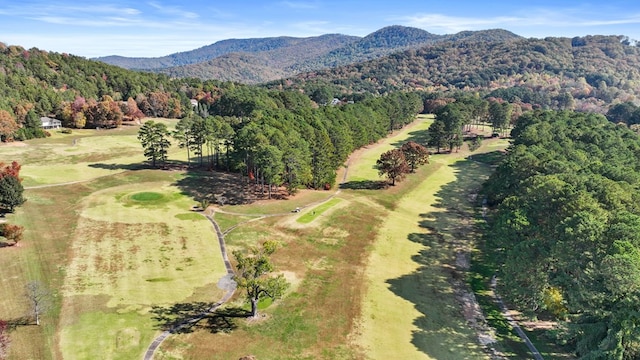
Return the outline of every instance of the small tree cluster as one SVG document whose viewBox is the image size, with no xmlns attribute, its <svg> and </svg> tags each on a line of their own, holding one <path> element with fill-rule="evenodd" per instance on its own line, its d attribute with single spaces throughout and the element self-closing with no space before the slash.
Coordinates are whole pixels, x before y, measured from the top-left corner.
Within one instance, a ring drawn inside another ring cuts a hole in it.
<svg viewBox="0 0 640 360">
<path fill-rule="evenodd" d="M 144 150 L 144 156 L 152 162 L 152 166 L 156 168 L 156 164 L 159 160 L 164 165 L 167 159 L 168 150 L 171 145 L 169 138 L 171 134 L 164 123 L 157 123 L 153 121 L 147 121 L 139 130 L 137 137 L 139 139 Z"/>
<path fill-rule="evenodd" d="M 406 173 L 414 172 L 417 166 L 428 163 L 429 151 L 423 146 L 415 142 L 411 141 L 406 143 L 399 149 L 394 149 L 383 153 L 376 163 L 376 167 L 378 170 L 380 176 L 385 176 L 395 185 L 396 181 L 400 181 L 405 177 Z"/>
<path fill-rule="evenodd" d="M 14 243 L 12 245 L 16 245 L 22 240 L 24 228 L 23 226 L 5 223 L 0 225 L 0 236 L 4 236 L 8 240 Z"/>
<path fill-rule="evenodd" d="M 469 150 L 473 152 L 474 151 L 478 149 L 479 149 L 482 144 L 482 139 L 483 139 L 482 135 L 477 135 L 471 142 L 469 145 Z"/>
</svg>

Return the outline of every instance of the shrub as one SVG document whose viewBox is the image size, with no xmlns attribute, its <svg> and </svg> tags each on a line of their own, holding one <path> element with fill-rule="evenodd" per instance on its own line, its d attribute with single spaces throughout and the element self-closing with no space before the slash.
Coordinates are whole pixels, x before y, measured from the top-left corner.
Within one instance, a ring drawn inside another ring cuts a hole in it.
<svg viewBox="0 0 640 360">
<path fill-rule="evenodd" d="M 24 228 L 23 226 L 4 223 L 0 225 L 0 231 L 1 235 L 5 237 L 7 240 L 12 241 L 16 246 L 22 239 Z"/>
</svg>

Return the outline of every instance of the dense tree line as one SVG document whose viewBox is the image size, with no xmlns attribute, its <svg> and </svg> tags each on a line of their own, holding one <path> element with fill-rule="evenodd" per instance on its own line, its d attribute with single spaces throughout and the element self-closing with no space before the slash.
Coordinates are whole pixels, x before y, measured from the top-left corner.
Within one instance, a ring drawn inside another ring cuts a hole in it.
<svg viewBox="0 0 640 360">
<path fill-rule="evenodd" d="M 523 309 L 530 312 L 549 311 L 565 322 L 556 334 L 560 342 L 571 345 L 581 359 L 636 359 L 640 357 L 640 264 L 640 139 L 626 127 L 611 123 L 601 115 L 564 112 L 537 111 L 524 114 L 517 122 L 512 132 L 513 141 L 505 158 L 485 185 L 487 203 L 496 209 L 491 219 L 487 242 L 495 250 L 502 265 L 498 274 L 505 294 Z"/>
<path fill-rule="evenodd" d="M 510 103 L 500 98 L 489 97 L 485 99 L 475 96 L 460 94 L 453 98 L 434 97 L 429 93 L 424 100 L 424 108 L 435 114 L 435 120 L 428 129 L 429 140 L 427 144 L 439 153 L 442 149 L 446 149 L 450 152 L 461 147 L 466 134 L 468 136 L 470 130 L 489 124 L 495 136 L 506 135 L 508 130 L 515 122 L 517 118 L 525 112 L 533 109 L 521 103 Z"/>
<path fill-rule="evenodd" d="M 605 116 L 611 121 L 615 123 L 623 123 L 630 126 L 640 124 L 640 107 L 636 105 L 630 101 L 625 102 L 616 104 L 611 106 Z"/>
<path fill-rule="evenodd" d="M 374 142 L 413 121 L 417 113 L 422 111 L 423 102 L 416 93 L 398 93 L 335 106 L 316 106 L 305 94 L 288 91 L 272 91 L 256 87 L 238 86 L 220 93 L 218 98 L 209 105 L 201 107 L 197 113 L 180 120 L 172 136 L 179 146 L 187 149 L 190 164 L 202 167 L 239 172 L 260 184 L 270 193 L 273 185 L 285 184 L 290 192 L 302 186 L 318 189 L 333 187 L 337 170 L 355 149 Z M 161 160 L 163 155 L 160 139 L 166 139 L 166 129 L 156 129 L 160 125 L 146 123 L 140 133 L 140 138 L 150 161 Z"/>
</svg>

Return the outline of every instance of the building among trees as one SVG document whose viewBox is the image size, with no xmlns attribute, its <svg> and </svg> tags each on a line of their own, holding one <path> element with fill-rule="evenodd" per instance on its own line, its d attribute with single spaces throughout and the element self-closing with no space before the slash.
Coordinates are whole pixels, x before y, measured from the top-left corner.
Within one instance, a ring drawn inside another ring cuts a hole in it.
<svg viewBox="0 0 640 360">
<path fill-rule="evenodd" d="M 62 123 L 60 120 L 53 118 L 45 117 L 41 117 L 40 120 L 41 120 L 42 128 L 45 129 L 58 129 L 62 127 Z"/>
</svg>

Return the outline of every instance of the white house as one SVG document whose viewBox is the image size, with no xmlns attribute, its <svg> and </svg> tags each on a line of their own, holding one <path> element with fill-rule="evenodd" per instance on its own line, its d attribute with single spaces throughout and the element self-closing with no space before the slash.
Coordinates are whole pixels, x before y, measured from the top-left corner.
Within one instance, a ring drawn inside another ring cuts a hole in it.
<svg viewBox="0 0 640 360">
<path fill-rule="evenodd" d="M 58 129 L 62 127 L 62 124 L 60 120 L 53 118 L 45 117 L 41 117 L 40 120 L 41 120 L 42 128 L 45 129 Z"/>
</svg>

